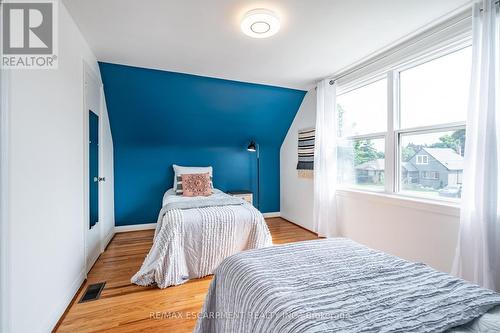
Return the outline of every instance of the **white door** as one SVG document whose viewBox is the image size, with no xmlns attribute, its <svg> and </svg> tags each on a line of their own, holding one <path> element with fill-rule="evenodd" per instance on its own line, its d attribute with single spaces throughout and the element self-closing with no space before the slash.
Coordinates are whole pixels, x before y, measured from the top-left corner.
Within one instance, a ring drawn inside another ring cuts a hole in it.
<svg viewBox="0 0 500 333">
<path fill-rule="evenodd" d="M 100 122 L 101 126 L 100 135 L 100 154 L 99 161 L 101 162 L 100 173 L 105 180 L 101 182 L 99 191 L 101 200 L 100 199 L 99 219 L 101 226 L 101 251 L 102 253 L 114 234 L 114 228 L 115 224 L 114 217 L 114 184 L 113 153 L 113 144 L 109 120 L 105 100 L 104 92 L 101 85 L 100 95 L 101 99 L 101 109 Z"/>
<path fill-rule="evenodd" d="M 86 272 L 88 272 L 111 239 L 114 234 L 114 186 L 113 163 L 113 144 L 103 88 L 99 76 L 84 62 L 84 122 L 85 142 L 84 146 L 85 156 L 84 161 L 86 170 L 85 191 L 85 221 L 84 230 L 86 261 Z M 98 164 L 98 171 L 92 170 L 92 162 L 95 157 L 95 152 L 89 139 L 93 132 L 96 116 L 98 120 L 98 152 L 97 156 Z M 97 191 L 97 207 L 94 203 Z"/>
<path fill-rule="evenodd" d="M 100 82 L 95 74 L 86 66 L 84 66 L 84 87 L 85 91 L 84 108 L 84 117 L 85 129 L 84 138 L 85 142 L 84 147 L 85 152 L 84 165 L 86 169 L 86 173 L 85 209 L 86 214 L 85 223 L 85 237 L 86 269 L 88 272 L 97 259 L 101 252 L 101 229 L 100 216 L 102 212 L 100 208 L 102 199 L 100 194 L 101 168 L 100 157 L 101 153 L 100 136 L 101 119 Z"/>
</svg>

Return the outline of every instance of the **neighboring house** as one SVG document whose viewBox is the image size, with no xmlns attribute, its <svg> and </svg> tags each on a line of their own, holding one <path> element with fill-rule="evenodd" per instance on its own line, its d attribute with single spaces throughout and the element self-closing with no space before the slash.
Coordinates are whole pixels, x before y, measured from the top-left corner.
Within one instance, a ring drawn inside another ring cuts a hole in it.
<svg viewBox="0 0 500 333">
<path fill-rule="evenodd" d="M 457 186 L 462 184 L 463 164 L 463 157 L 450 148 L 422 148 L 407 162 L 403 163 L 403 182 L 408 183 L 418 183 L 426 187 L 431 187 L 435 189 L 440 189 L 449 186 Z"/>
<path fill-rule="evenodd" d="M 402 172 L 402 177 L 403 183 L 411 184 L 412 183 L 418 183 L 419 181 L 420 172 L 419 171 L 412 163 L 408 162 L 404 162 L 401 164 Z"/>
<path fill-rule="evenodd" d="M 419 184 L 425 187 L 430 187 L 436 189 L 441 189 L 445 187 L 457 187 L 462 184 L 463 164 L 463 157 L 450 148 L 422 148 L 411 158 L 407 162 L 403 162 L 401 166 L 402 172 L 402 182 L 406 184 Z M 384 177 L 384 159 L 377 159 L 360 164 L 355 167 L 357 183 L 378 183 L 383 181 Z"/>
<path fill-rule="evenodd" d="M 357 183 L 361 184 L 364 183 L 379 183 L 383 182 L 384 176 L 385 159 L 377 159 L 375 160 L 369 161 L 361 164 L 355 167 Z"/>
</svg>

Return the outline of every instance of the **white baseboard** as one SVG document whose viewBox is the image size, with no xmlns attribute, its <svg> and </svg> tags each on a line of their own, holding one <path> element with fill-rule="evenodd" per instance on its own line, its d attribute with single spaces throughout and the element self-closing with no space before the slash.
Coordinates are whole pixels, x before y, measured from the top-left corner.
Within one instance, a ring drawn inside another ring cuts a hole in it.
<svg viewBox="0 0 500 333">
<path fill-rule="evenodd" d="M 114 231 L 116 233 L 132 231 L 146 230 L 155 229 L 156 227 L 156 223 L 147 223 L 145 224 L 126 225 L 124 226 L 115 226 Z"/>
<path fill-rule="evenodd" d="M 64 299 L 57 305 L 56 305 L 54 310 L 47 323 L 42 331 L 51 332 L 55 327 L 58 322 L 61 318 L 64 313 L 79 289 L 85 279 L 85 271 L 83 270 L 69 288 L 65 289 L 68 291 Z"/>
<path fill-rule="evenodd" d="M 271 212 L 267 213 L 263 213 L 264 218 L 268 218 L 279 217 L 281 216 L 281 213 L 279 212 Z"/>
<path fill-rule="evenodd" d="M 299 223 L 293 218 L 288 217 L 285 215 L 280 216 L 285 220 L 300 227 L 313 233 L 318 234 L 308 226 L 304 226 L 303 224 Z"/>
<path fill-rule="evenodd" d="M 113 237 L 115 233 L 115 228 L 117 227 L 112 227 L 108 233 L 105 237 L 102 243 L 102 247 L 101 252 L 105 252 L 104 251 L 110 242 Z"/>
<path fill-rule="evenodd" d="M 88 261 L 86 269 L 86 273 L 88 274 L 98 259 L 102 252 L 100 246 L 97 252 L 96 250 L 96 252 L 92 258 Z"/>
</svg>

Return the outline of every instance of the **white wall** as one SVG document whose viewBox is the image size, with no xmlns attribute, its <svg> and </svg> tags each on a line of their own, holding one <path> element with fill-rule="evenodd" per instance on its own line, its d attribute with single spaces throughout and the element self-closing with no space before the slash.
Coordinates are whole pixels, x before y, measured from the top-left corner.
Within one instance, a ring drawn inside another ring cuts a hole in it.
<svg viewBox="0 0 500 333">
<path fill-rule="evenodd" d="M 7 290 L 1 290 L 8 314 L 1 326 L 5 332 L 47 332 L 53 328 L 85 277 L 84 238 L 84 228 L 88 225 L 84 218 L 84 161 L 83 148 L 85 143 L 83 121 L 83 59 L 89 64 L 95 72 L 99 73 L 97 62 L 83 37 L 62 3 L 59 3 L 59 68 L 55 70 L 12 70 L 9 74 L 9 88 L 8 165 L 7 172 L 10 185 L 7 191 L 8 234 L 2 236 L 2 241 L 7 241 L 8 260 L 6 266 L 8 270 L 4 275 L 7 280 Z"/>
<path fill-rule="evenodd" d="M 352 191 L 339 191 L 337 198 L 338 213 L 337 217 L 342 235 L 369 246 L 401 257 L 409 260 L 424 262 L 444 272 L 449 272 L 451 269 L 458 231 L 459 219 L 459 210 L 455 207 L 438 205 L 430 203 L 392 197 L 387 195 L 368 194 Z M 297 157 L 297 129 L 315 126 L 315 90 L 313 89 L 307 93 L 282 145 L 280 154 L 281 196 L 280 200 L 282 217 L 311 230 L 313 229 L 312 213 L 313 209 L 313 179 L 298 178 L 296 169 Z"/>
<path fill-rule="evenodd" d="M 408 260 L 426 263 L 435 268 L 447 273 L 451 271 L 452 263 L 458 235 L 459 217 L 459 208 L 426 203 L 416 202 L 412 200 L 396 198 L 388 196 L 360 193 L 349 191 L 339 191 L 337 205 L 338 211 L 337 215 L 342 236 L 350 238 L 358 242 L 379 250 L 396 255 Z"/>
<path fill-rule="evenodd" d="M 298 130 L 315 127 L 316 115 L 316 91 L 313 89 L 306 94 L 298 111 L 290 127 L 281 147 L 280 154 L 280 213 L 282 217 L 312 231 L 313 227 L 312 215 L 313 203 L 313 178 L 299 178 L 296 169 L 298 159 L 297 154 L 298 134 Z"/>
</svg>

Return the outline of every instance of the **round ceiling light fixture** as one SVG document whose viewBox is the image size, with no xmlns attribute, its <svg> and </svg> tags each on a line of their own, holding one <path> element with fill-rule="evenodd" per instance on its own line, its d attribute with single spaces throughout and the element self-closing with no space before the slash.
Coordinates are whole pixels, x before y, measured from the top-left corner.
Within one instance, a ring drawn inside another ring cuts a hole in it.
<svg viewBox="0 0 500 333">
<path fill-rule="evenodd" d="M 271 36 L 275 34 L 279 31 L 280 27 L 280 22 L 278 18 L 274 12 L 266 9 L 255 9 L 246 13 L 241 23 L 241 28 L 244 33 L 249 36 L 255 38 L 266 38 Z"/>
</svg>

